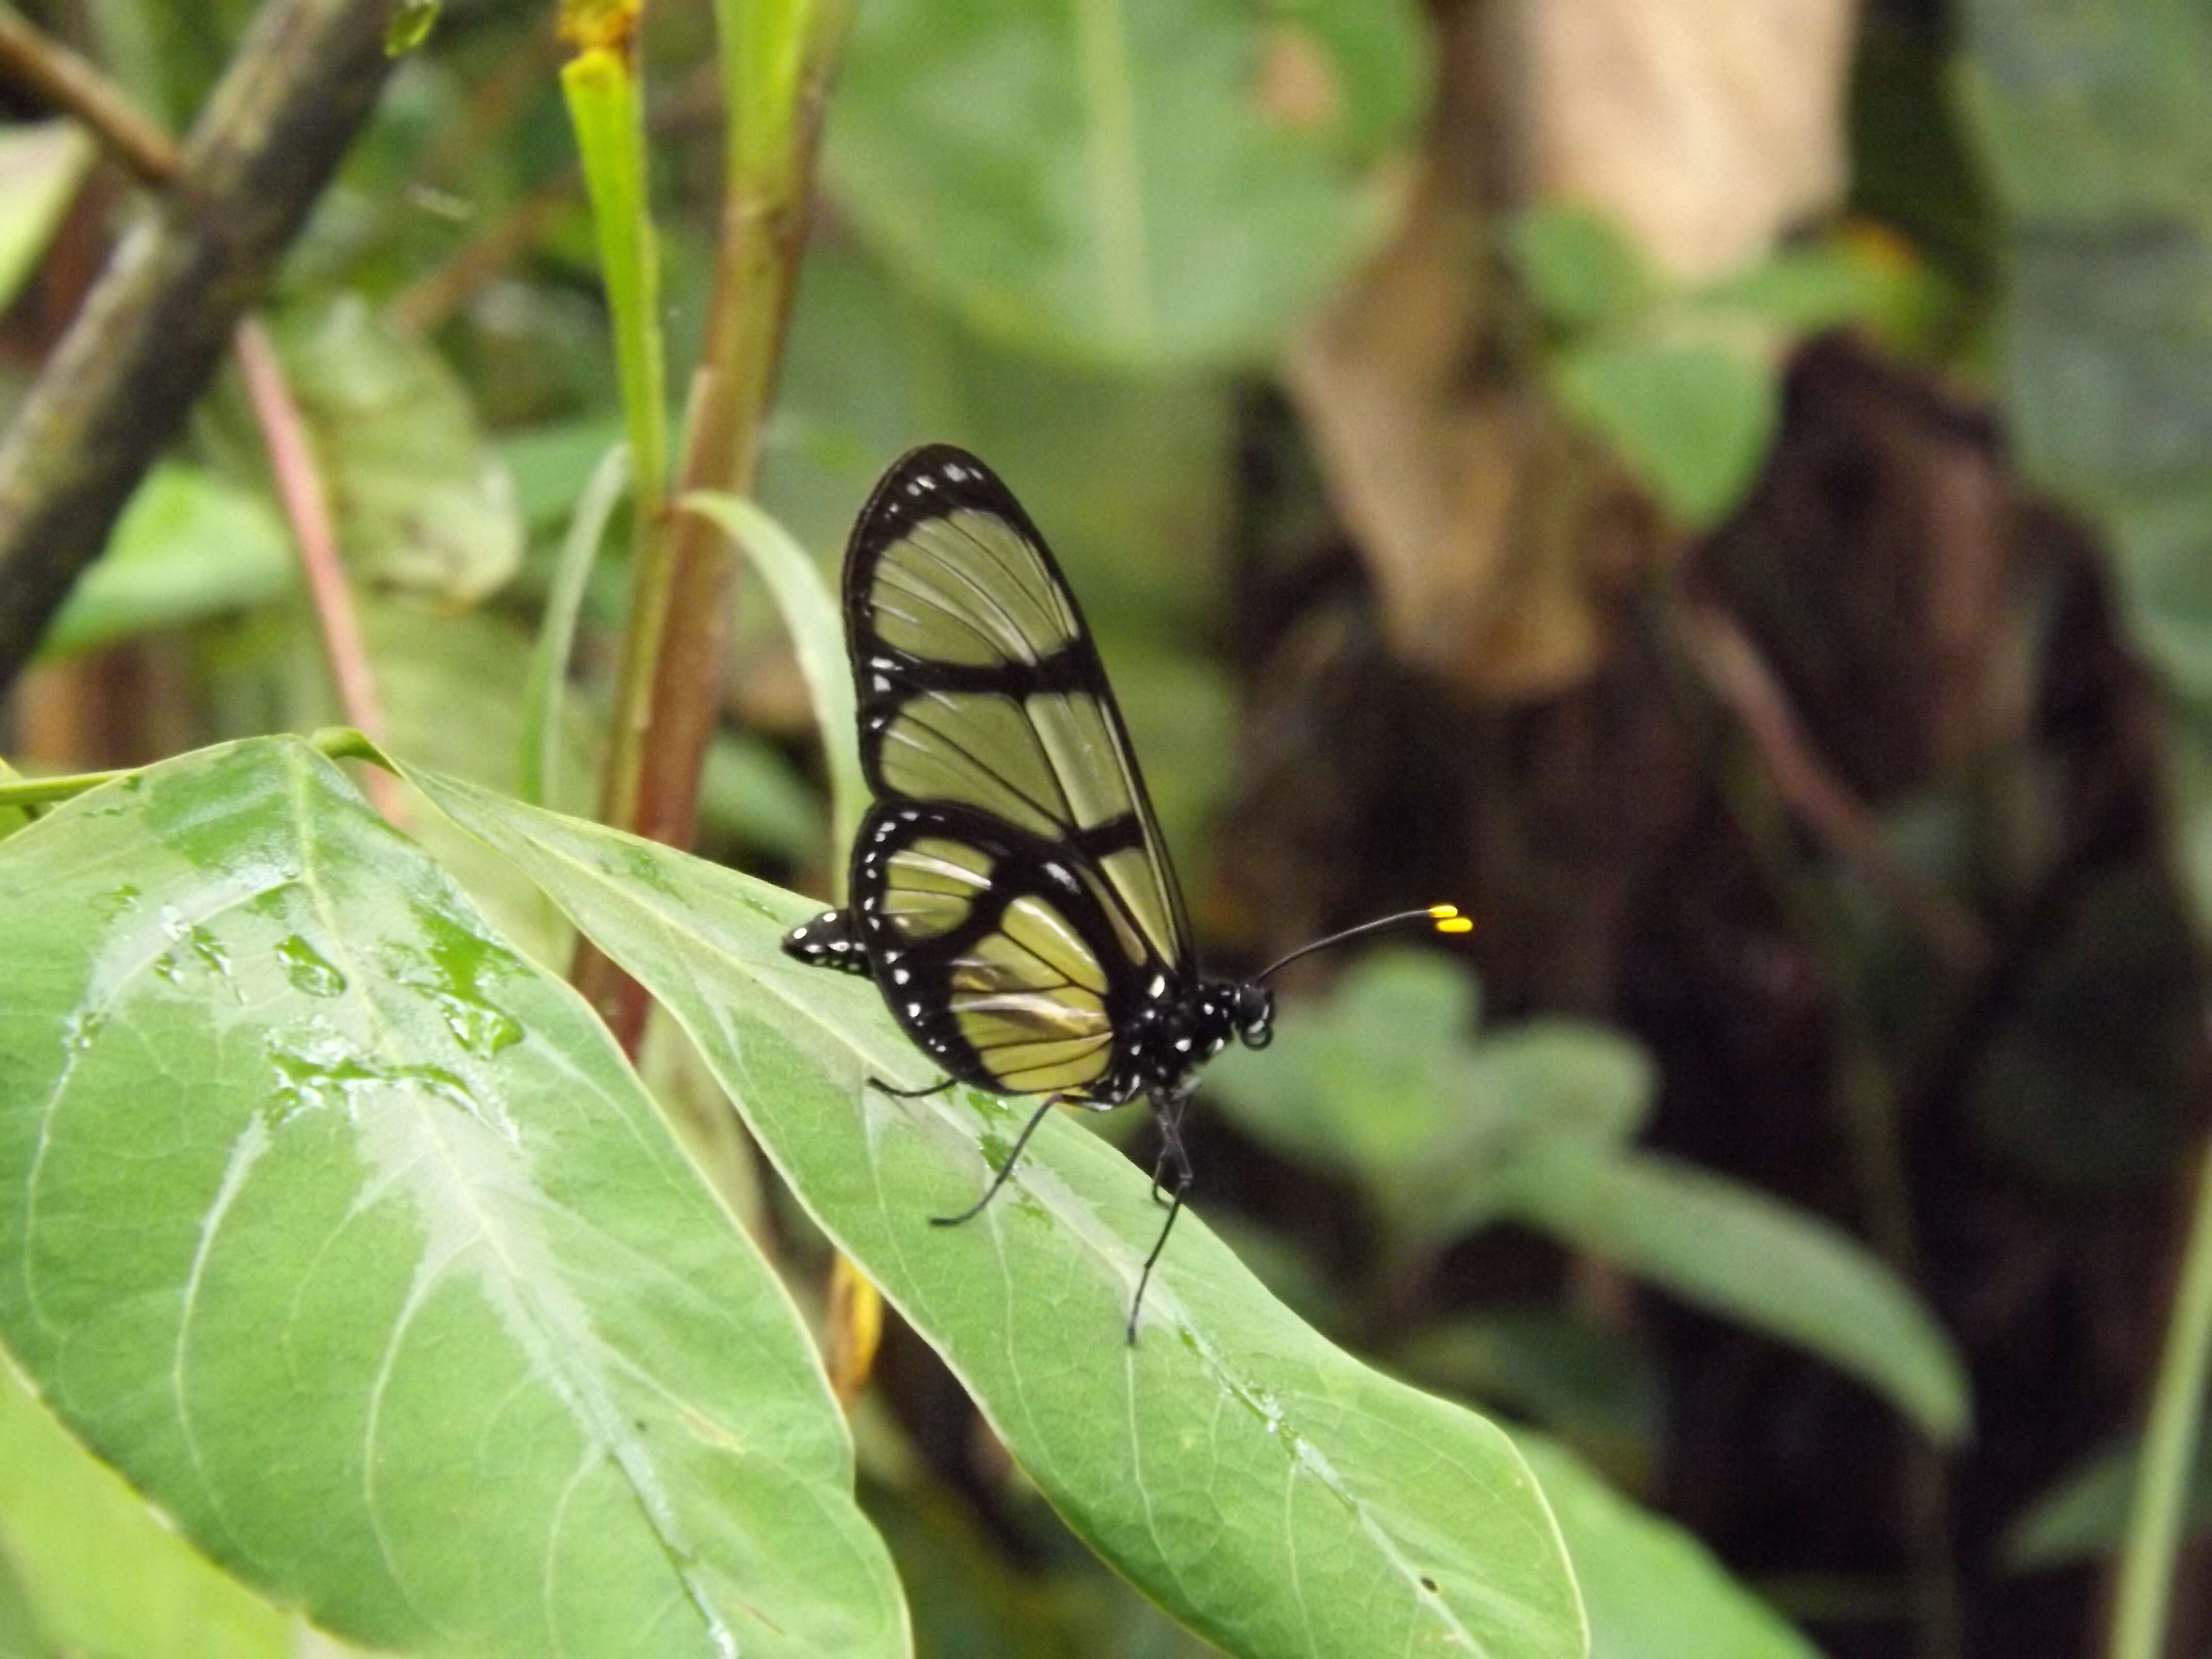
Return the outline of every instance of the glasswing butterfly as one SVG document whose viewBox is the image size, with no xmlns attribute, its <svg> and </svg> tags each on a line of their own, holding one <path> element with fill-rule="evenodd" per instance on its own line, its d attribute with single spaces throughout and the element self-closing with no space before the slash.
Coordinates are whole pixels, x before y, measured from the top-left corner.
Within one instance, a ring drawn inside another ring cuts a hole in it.
<svg viewBox="0 0 2212 1659">
<path fill-rule="evenodd" d="M 1182 897 L 1100 658 L 1075 600 L 1041 535 L 1005 483 L 964 450 L 937 444 L 908 452 L 886 471 L 857 519 L 844 564 L 843 599 L 857 696 L 861 765 L 875 799 L 852 848 L 847 910 L 826 912 L 787 933 L 783 948 L 799 960 L 872 977 L 906 1034 L 950 1074 L 927 1095 L 963 1082 L 995 1093 L 1043 1097 L 975 1205 L 935 1223 L 952 1226 L 978 1215 L 1009 1178 L 1030 1135 L 1055 1103 L 1108 1110 L 1145 1096 L 1162 1138 L 1152 1191 L 1168 1191 L 1166 1218 L 1141 1270 L 1127 1328 L 1133 1343 L 1143 1297 L 1193 1178 L 1179 1124 L 1201 1065 L 1236 1038 L 1256 1048 L 1270 1040 L 1273 1008 L 1266 978 L 1310 950 L 1412 921 L 1459 933 L 1472 926 L 1449 905 L 1389 916 L 1304 946 L 1247 981 L 1200 974 Z"/>
</svg>

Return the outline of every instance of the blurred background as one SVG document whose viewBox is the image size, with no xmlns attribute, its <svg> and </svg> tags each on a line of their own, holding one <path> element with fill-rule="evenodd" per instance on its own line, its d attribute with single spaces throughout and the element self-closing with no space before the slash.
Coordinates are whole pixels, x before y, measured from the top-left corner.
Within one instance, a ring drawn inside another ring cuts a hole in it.
<svg viewBox="0 0 2212 1659">
<path fill-rule="evenodd" d="M 1102 642 L 1214 969 L 1236 970 L 1380 911 L 1450 899 L 1479 920 L 1465 946 L 1352 951 L 1299 964 L 1271 1051 L 1224 1057 L 1191 1120 L 1199 1210 L 1284 1298 L 1341 1343 L 1527 1431 L 1540 1470 L 1629 1528 L 1672 1522 L 1673 1579 L 1582 1565 L 1605 1655 L 2021 1656 L 2096 1651 L 2203 1130 L 2209 1054 L 2197 944 L 2212 885 L 2212 21 L 2200 7 L 2087 0 L 860 0 L 828 116 L 817 199 L 758 496 L 829 571 L 872 477 L 908 445 L 947 439 L 988 458 L 1052 539 Z M 511 787 L 525 671 L 556 547 L 587 475 L 623 428 L 550 4 L 456 5 L 408 59 L 286 266 L 267 318 L 313 440 L 398 750 Z M 226 370 L 0 710 L 19 766 L 77 771 L 336 717 L 329 672 L 244 393 Z M 895 1328 L 858 1418 L 867 1500 L 895 1547 L 928 1655 L 1173 1655 L 1201 1651 L 1099 1566 L 1036 1497 L 926 1347 Z M 21 395 L 138 205 L 132 179 L 17 76 L 0 72 L 0 392 Z M 766 590 L 743 583 L 699 849 L 811 892 L 829 890 L 828 797 L 805 690 Z M 673 386 L 697 356 L 718 201 L 720 116 L 708 9 L 659 0 L 642 34 Z M 253 11 L 250 0 L 54 0 L 21 9 L 173 131 L 187 126 Z M 802 1293 L 818 1301 L 827 1247 L 754 1172 L 695 1066 L 660 1044 L 655 1073 Z M 556 803 L 588 811 L 628 585 L 618 534 L 588 588 Z M 543 906 L 427 821 L 417 829 L 533 951 L 566 963 Z M 2203 1539 L 2184 1554 L 2172 1654 L 2212 1643 Z M 30 1584 L 69 1541 L 9 1533 L 0 1542 Z"/>
</svg>

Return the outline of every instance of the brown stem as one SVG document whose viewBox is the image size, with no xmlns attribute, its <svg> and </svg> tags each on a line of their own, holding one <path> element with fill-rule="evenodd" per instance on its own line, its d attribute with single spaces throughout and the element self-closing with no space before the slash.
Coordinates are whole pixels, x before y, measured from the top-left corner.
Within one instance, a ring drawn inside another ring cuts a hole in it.
<svg viewBox="0 0 2212 1659">
<path fill-rule="evenodd" d="M 725 537 L 698 514 L 679 514 L 657 528 L 660 544 L 638 559 L 601 812 L 602 820 L 673 847 L 690 843 L 704 757 L 720 714 L 727 669 L 733 556 Z M 793 117 L 793 143 L 775 166 L 747 169 L 733 161 L 726 193 L 702 361 L 693 379 L 677 499 L 691 491 L 744 492 L 750 488 L 772 396 L 804 241 L 814 149 L 836 42 L 823 40 L 810 62 Z M 571 976 L 628 1051 L 635 1054 L 649 1001 L 642 989 L 586 942 L 580 943 Z"/>
<path fill-rule="evenodd" d="M 345 720 L 381 748 L 388 744 L 387 727 L 340 556 L 332 515 L 306 428 L 271 340 L 257 319 L 242 322 L 236 336 L 236 356 L 273 473 L 279 497 L 294 534 Z M 363 774 L 369 796 L 388 822 L 404 827 L 405 811 L 397 779 L 380 767 L 371 767 Z"/>
<path fill-rule="evenodd" d="M 186 142 L 176 186 L 125 234 L 77 318 L 46 362 L 0 446 L 0 690 L 19 675 L 82 569 L 100 553 L 118 514 L 155 456 L 179 428 L 355 134 L 366 123 L 390 66 L 383 46 L 395 0 L 268 0 Z"/>
<path fill-rule="evenodd" d="M 183 155 L 173 137 L 138 110 L 129 97 L 90 62 L 39 31 L 12 6 L 0 5 L 0 73 L 45 106 L 78 118 L 144 183 L 159 186 L 173 183 L 184 167 Z"/>
</svg>

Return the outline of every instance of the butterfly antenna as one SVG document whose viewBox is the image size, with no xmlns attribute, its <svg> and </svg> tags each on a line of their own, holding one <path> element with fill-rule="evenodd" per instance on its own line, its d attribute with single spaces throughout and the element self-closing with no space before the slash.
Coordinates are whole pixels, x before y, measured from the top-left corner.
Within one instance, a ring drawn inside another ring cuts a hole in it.
<svg viewBox="0 0 2212 1659">
<path fill-rule="evenodd" d="M 1454 935 L 1469 933 L 1475 924 L 1452 904 L 1440 904 L 1394 914 L 1333 933 L 1310 943 L 1278 959 L 1255 975 L 1255 981 L 1265 981 L 1280 969 L 1308 955 L 1363 936 L 1420 925 L 1429 926 L 1439 934 Z"/>
</svg>

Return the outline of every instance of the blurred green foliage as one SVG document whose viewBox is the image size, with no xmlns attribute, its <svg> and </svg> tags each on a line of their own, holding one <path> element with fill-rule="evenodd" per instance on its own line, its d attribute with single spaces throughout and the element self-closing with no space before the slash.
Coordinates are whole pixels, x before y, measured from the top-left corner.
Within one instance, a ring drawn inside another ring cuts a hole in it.
<svg viewBox="0 0 2212 1659">
<path fill-rule="evenodd" d="M 1688 531 L 1709 530 L 1738 506 L 1765 456 L 1779 416 L 1778 375 L 1787 350 L 1805 336 L 1856 325 L 1908 351 L 1929 344 L 1947 304 L 1942 284 L 1895 238 L 1868 228 L 1846 228 L 1802 246 L 1787 246 L 1754 266 L 1694 289 L 1665 283 L 1609 219 L 1595 210 L 1561 201 L 1527 210 L 1510 227 L 1506 245 L 1530 301 L 1549 332 L 1545 361 L 1561 404 L 1610 443 Z"/>
<path fill-rule="evenodd" d="M 301 577 L 284 523 L 265 495 L 204 467 L 179 462 L 158 466 L 145 480 L 113 532 L 105 555 L 77 585 L 40 648 L 49 658 L 87 650 L 153 629 L 180 626 L 234 611 L 269 606 L 297 591 Z"/>
<path fill-rule="evenodd" d="M 2003 1555 L 2014 1569 L 2028 1571 L 2094 1559 L 2110 1554 L 2123 1537 L 2141 1467 L 2140 1445 L 2131 1443 L 2107 1447 L 2094 1454 L 2039 1497 L 2014 1520 L 2003 1541 Z M 2212 1443 L 2199 1443 L 2191 1473 L 2185 1522 L 2190 1534 L 2199 1537 L 2212 1530 Z"/>
<path fill-rule="evenodd" d="M 875 246 L 976 329 L 1006 343 L 1096 362 L 1162 367 L 1261 357 L 1347 268 L 1384 224 L 1368 168 L 1407 135 L 1420 108 L 1424 43 L 1412 8 L 1353 0 L 1307 0 L 1270 14 L 1231 0 L 1123 0 L 1054 9 L 1020 0 L 974 0 L 953 8 L 914 0 L 886 0 L 859 9 L 830 135 L 827 176 Z"/>
<path fill-rule="evenodd" d="M 0 306 L 12 301 L 35 271 L 50 240 L 98 152 L 88 135 L 74 123 L 56 121 L 0 130 Z"/>
</svg>

